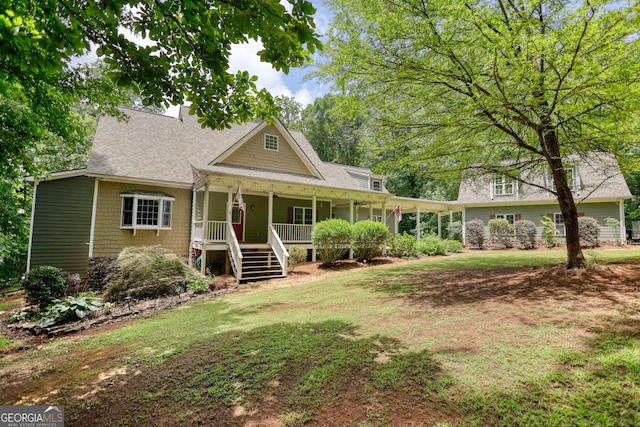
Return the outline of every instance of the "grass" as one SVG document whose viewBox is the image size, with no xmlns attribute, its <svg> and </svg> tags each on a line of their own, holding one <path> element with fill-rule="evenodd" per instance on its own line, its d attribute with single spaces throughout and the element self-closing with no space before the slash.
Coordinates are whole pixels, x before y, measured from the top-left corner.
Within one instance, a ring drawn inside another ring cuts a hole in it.
<svg viewBox="0 0 640 427">
<path fill-rule="evenodd" d="M 49 402 L 64 404 L 69 426 L 103 421 L 113 425 L 204 423 L 234 425 L 265 420 L 284 426 L 297 426 L 329 419 L 345 425 L 382 426 L 402 424 L 427 425 L 640 425 L 640 299 L 631 299 L 599 314 L 578 308 L 570 301 L 593 297 L 582 295 L 536 300 L 537 296 L 495 294 L 490 298 L 446 299 L 433 279 L 461 269 L 473 272 L 489 268 L 515 268 L 564 262 L 564 251 L 510 251 L 508 257 L 493 251 L 478 251 L 470 255 L 358 272 L 300 286 L 199 301 L 93 335 L 56 340 L 39 348 L 11 354 L 0 363 L 0 373 L 11 380 L 26 381 L 12 370 L 27 366 L 32 379 L 24 384 L 19 395 L 0 392 L 1 404 Z M 597 254 L 599 263 L 639 258 L 640 250 L 603 250 Z"/>
</svg>

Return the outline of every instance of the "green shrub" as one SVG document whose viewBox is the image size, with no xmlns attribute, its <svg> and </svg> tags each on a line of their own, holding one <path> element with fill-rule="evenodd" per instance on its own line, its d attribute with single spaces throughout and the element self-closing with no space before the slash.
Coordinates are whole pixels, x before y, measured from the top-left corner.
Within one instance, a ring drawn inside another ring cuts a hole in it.
<svg viewBox="0 0 640 427">
<path fill-rule="evenodd" d="M 32 304 L 37 304 L 40 308 L 44 309 L 55 300 L 64 296 L 66 292 L 66 283 L 63 273 L 61 269 L 49 266 L 41 266 L 30 270 L 20 284 L 25 291 L 26 301 Z"/>
<path fill-rule="evenodd" d="M 457 241 L 462 242 L 462 222 L 460 221 L 454 221 L 456 222 L 451 222 L 448 227 L 448 234 L 449 240 L 453 240 Z"/>
<path fill-rule="evenodd" d="M 416 243 L 417 250 L 420 254 L 428 256 L 445 255 L 446 253 L 446 247 L 438 237 L 434 235 L 428 235 Z"/>
<path fill-rule="evenodd" d="M 398 234 L 394 235 L 391 241 L 390 252 L 392 256 L 400 258 L 414 257 L 417 256 L 416 237 L 405 232 L 404 231 L 402 235 Z"/>
<path fill-rule="evenodd" d="M 488 224 L 491 243 L 503 245 L 506 248 L 513 248 L 513 228 L 506 219 L 502 218 L 497 218 L 495 219 L 491 219 Z"/>
<path fill-rule="evenodd" d="M 319 222 L 315 225 L 312 232 L 312 241 L 322 262 L 323 266 L 333 264 L 344 256 L 349 250 L 351 246 L 352 229 L 352 225 L 346 221 L 341 219 L 330 219 Z"/>
<path fill-rule="evenodd" d="M 157 246 L 151 247 L 135 247 L 125 248 L 119 255 L 115 262 L 117 272 L 111 275 L 108 284 L 104 297 L 105 301 L 116 301 L 129 297 L 135 299 L 142 299 L 153 298 L 180 293 L 186 288 L 188 283 L 196 280 L 201 277 L 173 254 Z"/>
<path fill-rule="evenodd" d="M 72 321 L 84 318 L 88 312 L 97 310 L 101 305 L 100 298 L 95 296 L 87 295 L 75 297 L 71 296 L 60 299 L 54 301 L 54 305 L 50 306 L 45 313 L 39 325 L 44 328 L 58 324 Z"/>
<path fill-rule="evenodd" d="M 608 227 L 612 228 L 616 237 L 615 240 L 618 245 L 622 244 L 621 243 L 620 232 L 620 221 L 616 219 L 611 217 L 607 217 L 606 219 L 605 217 L 605 225 Z"/>
<path fill-rule="evenodd" d="M 535 248 L 536 240 L 536 226 L 532 221 L 528 220 L 520 220 L 515 222 L 515 232 L 516 238 L 520 243 L 524 249 L 531 249 Z"/>
<path fill-rule="evenodd" d="M 556 226 L 554 220 L 548 217 L 543 215 L 540 220 L 543 227 L 542 232 L 542 237 L 545 241 L 545 246 L 549 248 L 554 247 L 558 245 L 558 240 L 556 237 Z"/>
<path fill-rule="evenodd" d="M 462 253 L 463 249 L 462 243 L 458 240 L 454 240 L 446 239 L 447 240 L 442 240 L 441 243 L 444 247 L 446 253 Z"/>
<path fill-rule="evenodd" d="M 307 260 L 307 250 L 303 247 L 296 245 L 292 245 L 288 250 L 289 256 L 288 261 L 288 265 L 289 271 L 294 271 L 295 267 L 300 264 Z"/>
<path fill-rule="evenodd" d="M 599 245 L 599 240 L 600 232 L 601 228 L 598 222 L 595 218 L 589 217 L 578 217 L 578 230 L 580 239 L 582 244 L 590 247 L 594 247 Z"/>
<path fill-rule="evenodd" d="M 187 285 L 187 289 L 195 294 L 202 294 L 210 292 L 210 286 L 211 280 L 206 278 L 202 278 L 189 282 Z"/>
<path fill-rule="evenodd" d="M 479 219 L 475 219 L 466 222 L 466 244 L 482 249 L 484 244 L 484 222 Z"/>
<path fill-rule="evenodd" d="M 390 234 L 388 228 L 385 224 L 371 220 L 364 220 L 358 222 L 353 226 L 352 237 L 355 253 L 359 260 L 368 261 L 381 254 L 383 245 L 389 238 Z"/>
</svg>

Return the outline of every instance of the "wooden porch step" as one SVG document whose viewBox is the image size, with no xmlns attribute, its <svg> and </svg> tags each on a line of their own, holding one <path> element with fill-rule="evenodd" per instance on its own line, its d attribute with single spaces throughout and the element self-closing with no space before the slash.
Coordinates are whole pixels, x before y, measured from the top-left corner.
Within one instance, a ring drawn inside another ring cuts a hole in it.
<svg viewBox="0 0 640 427">
<path fill-rule="evenodd" d="M 243 259 L 242 262 L 242 277 L 241 282 L 265 280 L 284 277 L 282 273 L 282 269 L 275 254 L 271 249 L 257 248 L 248 248 L 242 250 Z"/>
</svg>

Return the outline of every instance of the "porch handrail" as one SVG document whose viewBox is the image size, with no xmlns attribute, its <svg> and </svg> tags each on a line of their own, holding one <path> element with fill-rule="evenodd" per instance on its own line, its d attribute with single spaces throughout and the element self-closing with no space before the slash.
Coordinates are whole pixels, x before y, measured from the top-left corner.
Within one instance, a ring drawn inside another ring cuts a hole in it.
<svg viewBox="0 0 640 427">
<path fill-rule="evenodd" d="M 236 281 L 239 283 L 242 278 L 242 259 L 243 257 L 241 249 L 231 222 L 227 222 L 227 243 L 229 248 L 230 258 L 231 264 L 234 271 L 236 277 Z"/>
<path fill-rule="evenodd" d="M 282 275 L 285 276 L 287 275 L 287 263 L 289 255 L 287 250 L 279 236 L 275 228 L 272 226 L 270 230 L 270 240 L 272 249 L 278 260 L 282 269 Z"/>
<path fill-rule="evenodd" d="M 226 242 L 226 229 L 227 225 L 226 221 L 216 221 L 208 220 L 207 223 L 207 228 L 206 237 L 208 241 L 217 242 Z"/>
<path fill-rule="evenodd" d="M 297 243 L 311 243 L 311 236 L 314 225 L 304 224 L 273 223 L 273 226 L 280 237 L 282 241 L 286 242 Z"/>
</svg>

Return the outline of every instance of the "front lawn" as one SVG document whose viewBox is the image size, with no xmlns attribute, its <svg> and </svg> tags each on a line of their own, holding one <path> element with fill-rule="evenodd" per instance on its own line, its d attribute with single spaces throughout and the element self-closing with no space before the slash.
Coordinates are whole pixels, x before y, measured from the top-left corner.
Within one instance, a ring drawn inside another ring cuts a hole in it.
<svg viewBox="0 0 640 427">
<path fill-rule="evenodd" d="M 64 404 L 67 425 L 243 425 L 270 426 L 319 425 L 378 426 L 415 425 L 640 425 L 640 260 L 640 249 L 584 251 L 598 262 L 587 271 L 567 272 L 562 266 L 564 251 L 484 251 L 408 264 L 365 269 L 298 286 L 247 293 L 242 292 L 200 301 L 130 322 L 0 355 L 0 374 L 5 381 L 0 392 L 0 404 Z"/>
</svg>

